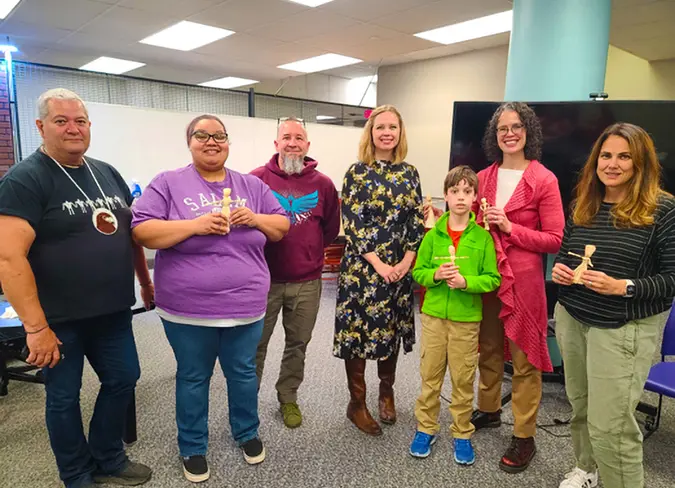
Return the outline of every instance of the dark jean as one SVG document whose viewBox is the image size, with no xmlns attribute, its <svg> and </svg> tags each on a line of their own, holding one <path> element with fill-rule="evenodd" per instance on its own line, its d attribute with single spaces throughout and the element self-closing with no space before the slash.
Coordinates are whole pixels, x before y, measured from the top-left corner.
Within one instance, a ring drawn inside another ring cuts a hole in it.
<svg viewBox="0 0 675 488">
<path fill-rule="evenodd" d="M 182 457 L 206 454 L 208 445 L 208 415 L 210 382 L 217 358 L 226 379 L 230 425 L 233 438 L 240 445 L 258 436 L 259 419 L 258 414 L 258 385 L 256 373 L 256 350 L 261 337 L 264 320 L 234 327 L 213 327 L 178 324 L 162 319 L 166 334 L 177 360 L 176 387 L 176 416 L 179 451 Z"/>
<path fill-rule="evenodd" d="M 130 310 L 107 315 L 53 325 L 52 329 L 61 342 L 60 348 L 63 358 L 54 368 L 44 368 L 46 395 L 46 422 L 52 449 L 54 453 L 61 478 L 68 488 L 77 488 L 92 483 L 92 473 L 114 474 L 122 470 L 127 462 L 122 439 L 126 412 L 131 401 L 135 386 L 140 374 L 140 367 L 132 329 L 132 314 Z M 88 442 L 85 437 L 80 406 L 80 393 L 85 356 L 99 378 L 101 385 L 90 424 Z"/>
</svg>

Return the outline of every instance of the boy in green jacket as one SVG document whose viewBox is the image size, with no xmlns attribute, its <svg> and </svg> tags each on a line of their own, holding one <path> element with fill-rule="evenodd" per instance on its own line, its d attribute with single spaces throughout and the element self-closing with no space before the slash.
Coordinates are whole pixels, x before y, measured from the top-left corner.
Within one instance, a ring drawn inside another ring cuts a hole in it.
<svg viewBox="0 0 675 488">
<path fill-rule="evenodd" d="M 413 279 L 426 288 L 422 312 L 421 365 L 422 391 L 416 402 L 415 413 L 418 423 L 417 431 L 410 447 L 410 455 L 421 458 L 429 456 L 439 430 L 440 395 L 446 368 L 449 367 L 452 386 L 450 412 L 453 418 L 451 433 L 454 439 L 454 459 L 458 464 L 471 465 L 476 461 L 470 439 L 475 429 L 470 420 L 473 408 L 475 371 L 477 366 L 479 329 L 482 318 L 482 294 L 495 290 L 500 284 L 501 278 L 498 272 L 496 254 L 492 237 L 487 230 L 476 224 L 471 208 L 476 199 L 478 188 L 477 174 L 467 166 L 457 166 L 449 172 L 444 183 L 444 196 L 450 210 L 441 216 L 434 227 L 427 232 L 421 244 L 413 272 Z"/>
</svg>

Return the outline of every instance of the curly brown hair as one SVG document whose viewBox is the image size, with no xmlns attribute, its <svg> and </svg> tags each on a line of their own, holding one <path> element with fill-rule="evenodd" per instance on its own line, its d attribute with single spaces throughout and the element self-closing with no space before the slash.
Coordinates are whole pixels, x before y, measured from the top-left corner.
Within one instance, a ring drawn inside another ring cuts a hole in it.
<svg viewBox="0 0 675 488">
<path fill-rule="evenodd" d="M 513 111 L 517 113 L 522 123 L 525 127 L 526 139 L 526 143 L 524 149 L 524 155 L 527 160 L 540 160 L 542 152 L 543 138 L 542 130 L 540 122 L 533 109 L 523 102 L 505 102 L 494 113 L 486 128 L 483 139 L 483 146 L 485 154 L 489 161 L 499 162 L 503 162 L 503 153 L 498 144 L 497 131 L 498 122 L 501 115 L 507 111 Z"/>
</svg>

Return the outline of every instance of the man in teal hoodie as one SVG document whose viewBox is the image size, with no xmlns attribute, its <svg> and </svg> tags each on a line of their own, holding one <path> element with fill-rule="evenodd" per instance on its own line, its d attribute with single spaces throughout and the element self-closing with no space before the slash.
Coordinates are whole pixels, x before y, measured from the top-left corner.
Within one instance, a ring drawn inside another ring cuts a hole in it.
<svg viewBox="0 0 675 488">
<path fill-rule="evenodd" d="M 337 191 L 331 179 L 316 169 L 318 163 L 307 155 L 310 145 L 303 120 L 292 118 L 280 119 L 275 147 L 277 152 L 266 165 L 256 169 L 251 173 L 260 178 L 270 187 L 284 209 L 291 223 L 290 231 L 281 241 L 266 243 L 265 254 L 272 281 L 268 299 L 263 331 L 256 358 L 258 380 L 261 381 L 268 344 L 273 332 L 280 310 L 285 334 L 285 347 L 276 388 L 284 423 L 289 428 L 299 427 L 303 421 L 297 401 L 297 392 L 304 376 L 305 352 L 311 338 L 319 308 L 322 284 L 321 276 L 324 263 L 324 248 L 332 243 L 338 235 L 340 226 L 340 211 Z"/>
<path fill-rule="evenodd" d="M 471 208 L 478 192 L 478 177 L 469 166 L 457 166 L 449 172 L 444 183 L 444 193 L 449 209 L 426 234 L 419 249 L 413 275 L 415 281 L 427 288 L 422 309 L 422 339 L 420 372 L 422 379 L 422 389 L 416 403 L 415 413 L 418 423 L 418 428 L 410 448 L 410 455 L 423 459 L 429 455 L 440 428 L 438 421 L 441 389 L 447 366 L 450 371 L 452 386 L 450 412 L 454 420 L 450 430 L 454 440 L 454 459 L 458 464 L 471 465 L 476 461 L 470 438 L 475 429 L 470 421 L 473 408 L 474 382 L 478 356 L 479 329 L 482 318 L 482 294 L 493 291 L 499 286 L 501 278 L 498 272 L 496 254 L 493 239 L 488 231 L 476 224 Z"/>
</svg>

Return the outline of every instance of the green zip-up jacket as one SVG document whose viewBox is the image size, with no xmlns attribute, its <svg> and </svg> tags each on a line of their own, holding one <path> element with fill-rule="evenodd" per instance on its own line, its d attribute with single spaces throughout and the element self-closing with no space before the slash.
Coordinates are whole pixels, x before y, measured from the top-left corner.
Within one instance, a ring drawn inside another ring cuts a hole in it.
<svg viewBox="0 0 675 488">
<path fill-rule="evenodd" d="M 461 322 L 478 322 L 482 320 L 482 299 L 481 294 L 493 291 L 500 285 L 501 277 L 498 271 L 496 254 L 493 240 L 489 232 L 475 223 L 475 214 L 471 211 L 469 223 L 462 233 L 456 253 L 457 259 L 455 263 L 459 268 L 459 272 L 466 280 L 467 285 L 465 289 L 451 289 L 445 281 L 434 281 L 434 273 L 443 264 L 450 260 L 433 258 L 449 258 L 449 246 L 453 244 L 447 230 L 448 211 L 437 220 L 436 226 L 427 232 L 419 248 L 413 275 L 414 280 L 427 289 L 422 309 L 425 314 L 443 319 Z"/>
</svg>

